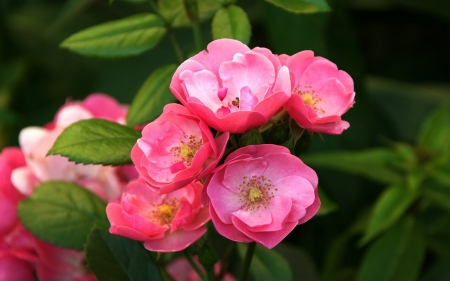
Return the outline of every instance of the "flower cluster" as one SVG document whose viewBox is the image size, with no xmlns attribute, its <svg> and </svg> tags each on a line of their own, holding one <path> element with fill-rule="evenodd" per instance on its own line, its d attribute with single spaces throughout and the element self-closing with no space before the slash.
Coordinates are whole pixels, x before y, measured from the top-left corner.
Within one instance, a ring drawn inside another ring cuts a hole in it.
<svg viewBox="0 0 450 281">
<path fill-rule="evenodd" d="M 158 118 L 144 127 L 141 137 L 132 149 L 131 158 L 140 176 L 139 180 L 131 182 L 121 196 L 108 204 L 107 212 L 111 225 L 110 232 L 144 242 L 145 247 L 150 250 L 166 252 L 182 250 L 200 238 L 206 230 L 203 225 L 211 218 L 217 232 L 231 240 L 241 242 L 256 242 L 268 248 L 276 247 L 297 225 L 308 221 L 320 208 L 317 186 L 318 180 L 316 173 L 285 147 L 273 144 L 250 145 L 241 147 L 228 141 L 233 134 L 237 137 L 249 130 L 261 128 L 267 124 L 275 114 L 292 118 L 301 128 L 311 131 L 340 135 L 350 125 L 340 117 L 354 104 L 353 82 L 349 75 L 324 58 L 315 57 L 311 51 L 300 52 L 292 56 L 272 54 L 270 50 L 263 48 L 250 48 L 236 40 L 221 39 L 209 43 L 208 49 L 183 62 L 175 72 L 169 88 L 182 104 L 168 104 Z M 227 154 L 223 164 L 217 167 L 220 160 Z M 209 126 L 217 132 L 215 138 Z"/>
<path fill-rule="evenodd" d="M 20 134 L 20 148 L 13 147 L 4 149 L 0 155 L 0 209 L 4 217 L 0 221 L 0 280 L 34 280 L 36 275 L 40 281 L 64 280 L 77 281 L 94 281 L 95 277 L 87 268 L 83 252 L 56 247 L 35 237 L 27 230 L 23 226 L 18 219 L 16 211 L 19 201 L 31 195 L 38 184 L 50 180 L 63 180 L 77 183 L 87 188 L 106 201 L 121 194 L 128 181 L 137 177 L 137 173 L 132 165 L 118 168 L 106 167 L 99 165 L 87 165 L 75 164 L 60 156 L 45 156 L 60 133 L 69 125 L 81 119 L 100 118 L 121 123 L 125 122 L 125 115 L 127 108 L 105 94 L 93 94 L 81 102 L 67 102 L 58 112 L 54 120 L 44 127 L 29 127 L 22 130 Z"/>
</svg>

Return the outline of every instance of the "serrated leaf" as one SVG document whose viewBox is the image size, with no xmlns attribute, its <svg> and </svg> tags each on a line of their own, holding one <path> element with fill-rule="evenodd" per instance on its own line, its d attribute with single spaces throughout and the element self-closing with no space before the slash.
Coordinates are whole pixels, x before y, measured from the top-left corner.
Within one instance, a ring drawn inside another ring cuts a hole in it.
<svg viewBox="0 0 450 281">
<path fill-rule="evenodd" d="M 258 130 L 253 128 L 244 133 L 239 140 L 240 145 L 241 147 L 249 145 L 253 145 L 265 143 L 261 134 Z"/>
<path fill-rule="evenodd" d="M 357 152 L 349 151 L 332 152 L 309 154 L 304 155 L 301 158 L 306 164 L 314 167 L 329 168 L 346 172 L 353 174 L 364 176 L 374 181 L 384 183 L 392 183 L 401 181 L 402 178 L 400 174 L 396 173 L 391 164 L 395 162 L 397 158 L 396 153 L 390 150 L 382 148 L 376 148 Z"/>
<path fill-rule="evenodd" d="M 36 236 L 45 241 L 61 247 L 82 250 L 87 237 L 91 229 L 95 224 L 107 227 L 109 223 L 106 216 L 106 204 L 94 194 L 83 187 L 70 182 L 56 181 L 49 181 L 38 185 L 30 197 L 21 201 L 18 208 L 18 214 L 22 224 Z"/>
<path fill-rule="evenodd" d="M 334 202 L 330 200 L 323 190 L 324 189 L 318 188 L 319 196 L 321 203 L 321 205 L 319 211 L 318 210 L 317 215 L 325 215 L 334 211 L 339 208 L 338 207 Z"/>
<path fill-rule="evenodd" d="M 424 122 L 420 130 L 417 141 L 419 147 L 424 149 L 432 153 L 438 154 L 442 154 L 442 152 L 448 152 L 450 149 L 450 108 L 447 106 L 442 106 L 434 111 Z"/>
<path fill-rule="evenodd" d="M 110 234 L 108 231 L 100 228 L 94 228 L 89 235 L 88 241 L 85 248 L 85 254 L 88 266 L 95 275 L 98 281 L 145 281 L 149 280 L 156 281 L 162 281 L 158 267 L 147 250 L 143 247 L 142 243 L 123 237 Z"/>
<path fill-rule="evenodd" d="M 370 247 L 364 259 L 358 276 L 357 281 L 394 281 L 398 280 L 407 281 L 414 281 L 418 279 L 421 267 L 425 254 L 425 237 L 423 231 L 420 226 L 416 224 L 412 218 L 405 218 L 400 221 L 394 226 L 374 244 Z"/>
<path fill-rule="evenodd" d="M 398 184 L 389 187 L 381 194 L 374 206 L 363 238 L 361 242 L 362 244 L 366 243 L 391 226 L 397 221 L 419 196 L 418 190 L 410 188 L 405 184 Z"/>
<path fill-rule="evenodd" d="M 158 3 L 159 9 L 163 17 L 167 19 L 173 27 L 178 27 L 187 26 L 191 24 L 191 22 L 188 16 L 184 6 L 184 0 L 159 0 Z M 197 0 L 198 10 L 198 14 L 200 21 L 205 20 L 213 16 L 216 11 L 221 8 L 221 3 L 216 0 Z"/>
<path fill-rule="evenodd" d="M 325 12 L 331 10 L 329 6 L 325 0 L 265 0 L 290 12 L 297 13 L 308 13 Z"/>
<path fill-rule="evenodd" d="M 70 125 L 61 133 L 48 153 L 48 155 L 61 155 L 69 158 L 70 161 L 75 161 L 75 163 L 113 165 L 122 165 L 131 163 L 130 154 L 132 148 L 140 136 L 140 133 L 128 127 L 116 123 L 101 119 L 90 119 L 79 121 Z"/>
<path fill-rule="evenodd" d="M 132 127 L 138 125 L 151 121 L 160 115 L 164 106 L 169 103 L 177 101 L 176 99 L 169 89 L 171 79 L 177 67 L 176 65 L 166 65 L 154 71 L 145 81 L 134 98 L 127 113 L 127 125 Z"/>
<path fill-rule="evenodd" d="M 260 245 L 256 245 L 254 255 L 250 267 L 250 274 L 254 280 L 263 281 L 270 281 L 279 280 L 288 281 L 292 280 L 292 275 L 291 270 L 289 264 L 284 257 L 279 254 L 274 250 L 269 250 Z M 243 259 L 245 255 L 248 244 L 238 243 L 238 252 L 241 258 Z"/>
<path fill-rule="evenodd" d="M 59 45 L 81 55 L 93 57 L 106 58 L 122 58 L 140 54 L 154 47 L 166 33 L 165 21 L 155 14 L 138 14 L 123 19 L 112 21 L 97 25 L 78 32 L 72 35 Z"/>
<path fill-rule="evenodd" d="M 245 44 L 249 44 L 251 33 L 251 25 L 247 16 L 247 15 L 243 9 L 234 5 L 232 5 L 225 8 L 222 8 L 216 12 L 212 22 L 212 31 L 213 39 L 228 38 L 235 39 L 240 41 Z"/>
</svg>

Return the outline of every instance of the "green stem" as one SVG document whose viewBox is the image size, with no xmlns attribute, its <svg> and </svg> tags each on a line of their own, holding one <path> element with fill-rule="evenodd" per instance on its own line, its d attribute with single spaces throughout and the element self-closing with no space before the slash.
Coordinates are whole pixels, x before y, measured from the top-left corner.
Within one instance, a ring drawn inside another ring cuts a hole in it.
<svg viewBox="0 0 450 281">
<path fill-rule="evenodd" d="M 198 21 L 194 21 L 196 22 L 192 22 L 192 27 L 194 36 L 195 44 L 196 51 L 199 52 L 202 50 L 203 50 L 203 41 L 201 32 L 200 25 Z"/>
<path fill-rule="evenodd" d="M 216 277 L 214 271 L 214 267 L 213 267 L 208 270 L 207 271 L 207 280 L 210 281 L 216 281 Z"/>
<path fill-rule="evenodd" d="M 193 260 L 190 254 L 186 251 L 182 251 L 183 254 L 191 266 L 196 272 L 203 281 L 207 281 L 206 276 L 204 274 Z"/>
<path fill-rule="evenodd" d="M 254 242 L 253 242 L 248 245 L 247 250 L 244 261 L 243 266 L 243 267 L 239 281 L 246 281 L 247 279 L 249 270 L 253 256 L 256 247 L 256 243 Z"/>
<path fill-rule="evenodd" d="M 228 246 L 222 259 L 222 263 L 221 270 L 218 276 L 218 280 L 222 280 L 223 278 L 223 277 L 227 271 L 229 266 L 231 257 L 234 250 L 236 246 L 236 242 L 234 242 L 230 241 Z"/>
<path fill-rule="evenodd" d="M 176 54 L 178 60 L 180 64 L 184 61 L 184 57 L 180 47 L 177 41 L 175 36 L 174 35 L 171 28 L 168 28 L 168 34 L 171 42 Z"/>
</svg>

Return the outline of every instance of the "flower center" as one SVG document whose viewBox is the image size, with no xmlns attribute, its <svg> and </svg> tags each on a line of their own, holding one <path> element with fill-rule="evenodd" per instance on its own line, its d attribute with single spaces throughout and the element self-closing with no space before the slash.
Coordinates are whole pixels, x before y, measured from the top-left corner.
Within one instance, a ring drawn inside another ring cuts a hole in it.
<svg viewBox="0 0 450 281">
<path fill-rule="evenodd" d="M 300 96 L 303 100 L 304 104 L 312 108 L 317 114 L 322 114 L 326 112 L 322 109 L 322 108 L 318 106 L 318 103 L 322 101 L 322 98 L 319 97 L 312 88 L 312 86 L 306 86 L 302 87 L 305 88 L 302 90 L 300 85 L 299 85 L 294 89 L 294 93 Z"/>
<path fill-rule="evenodd" d="M 190 166 L 195 155 L 202 145 L 202 140 L 198 140 L 195 136 L 191 135 L 189 136 L 185 135 L 185 140 L 180 140 L 181 144 L 179 147 L 175 147 L 171 149 L 172 152 L 175 157 L 179 157 L 182 160 L 186 162 L 186 166 Z"/>
<path fill-rule="evenodd" d="M 237 189 L 240 191 L 240 199 L 239 199 L 242 204 L 242 208 L 248 211 L 251 210 L 258 210 L 262 207 L 266 208 L 270 204 L 270 199 L 274 197 L 273 191 L 273 187 L 270 179 L 268 179 L 263 176 L 253 176 L 250 178 L 244 177 L 242 182 Z"/>
<path fill-rule="evenodd" d="M 170 200 L 164 200 L 162 204 L 158 205 L 155 205 L 153 210 L 150 212 L 153 223 L 154 222 L 162 226 L 165 225 L 170 225 L 178 210 L 180 206 L 179 202 L 180 201 L 176 199 L 172 199 Z"/>
</svg>

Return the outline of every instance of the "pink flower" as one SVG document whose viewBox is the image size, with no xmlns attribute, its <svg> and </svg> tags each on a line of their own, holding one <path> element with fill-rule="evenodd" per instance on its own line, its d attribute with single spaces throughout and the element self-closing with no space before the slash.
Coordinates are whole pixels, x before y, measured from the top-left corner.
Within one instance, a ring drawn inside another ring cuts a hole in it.
<svg viewBox="0 0 450 281">
<path fill-rule="evenodd" d="M 268 144 L 246 146 L 235 151 L 228 156 L 223 165 L 219 166 L 207 180 L 205 184 L 206 193 L 210 201 L 209 208 L 211 217 L 217 231 L 222 235 L 231 240 L 241 242 L 250 242 L 254 241 L 270 249 L 279 243 L 299 224 L 306 222 L 317 212 L 320 206 L 317 190 L 318 179 L 316 173 L 299 159 L 289 153 L 288 149 L 281 146 Z"/>
<path fill-rule="evenodd" d="M 24 195 L 30 195 L 38 183 L 50 180 L 62 180 L 74 182 L 84 186 L 105 200 L 119 196 L 123 188 L 127 182 L 123 182 L 117 173 L 119 168 L 99 165 L 85 165 L 69 162 L 67 158 L 57 155 L 45 156 L 57 138 L 67 126 L 75 122 L 83 119 L 98 118 L 103 118 L 111 121 L 124 122 L 125 120 L 126 107 L 119 104 L 113 99 L 103 94 L 94 94 L 87 97 L 83 102 L 70 102 L 63 106 L 57 113 L 54 121 L 45 128 L 39 127 L 29 127 L 25 128 L 20 132 L 19 139 L 20 145 L 22 150 L 25 155 L 27 166 L 14 170 L 12 180 L 16 188 Z"/>
<path fill-rule="evenodd" d="M 206 176 L 215 168 L 218 162 L 224 153 L 228 139 L 230 133 L 224 133 L 215 140 L 207 125 L 196 116 L 191 114 L 185 107 L 177 104 L 169 104 L 164 107 L 163 114 L 154 121 L 145 126 L 142 132 L 142 138 L 139 139 L 133 148 L 131 153 L 131 157 L 140 175 L 147 181 L 147 185 L 154 191 L 161 194 L 168 193 L 187 185 L 194 180 L 198 180 Z"/>
<path fill-rule="evenodd" d="M 289 72 L 267 48 L 255 48 L 251 50 L 245 45 L 236 40 L 226 39 L 220 39 L 209 43 L 207 51 L 203 51 L 181 64 L 176 71 L 172 79 L 170 87 L 173 93 L 190 111 L 194 112 L 206 123 L 217 130 L 224 132 L 240 133 L 252 128 L 265 124 L 290 97 L 291 87 Z"/>
<path fill-rule="evenodd" d="M 120 198 L 110 201 L 106 210 L 108 218 L 111 224 L 110 233 L 123 236 L 140 241 L 144 241 L 145 248 L 151 251 L 166 252 L 171 252 L 183 250 L 200 238 L 207 231 L 203 225 L 210 219 L 208 209 L 203 206 L 200 201 L 200 196 L 203 185 L 198 182 L 189 184 L 171 193 L 163 195 L 159 195 L 148 188 L 142 178 L 130 183 Z"/>
<path fill-rule="evenodd" d="M 279 57 L 283 64 L 286 65 L 294 78 L 291 99 L 284 105 L 289 114 L 298 124 L 301 127 L 311 131 L 332 134 L 340 134 L 349 127 L 349 123 L 345 121 L 341 120 L 341 116 L 354 104 L 354 99 L 355 93 L 352 79 L 346 72 L 337 69 L 337 66 L 328 60 L 320 57 L 314 57 L 313 51 L 302 51 L 290 57 L 283 55 Z"/>
<path fill-rule="evenodd" d="M 202 280 L 185 258 L 177 258 L 168 264 L 166 268 L 167 271 L 173 279 L 173 281 L 200 281 Z M 234 281 L 236 280 L 230 273 L 226 273 L 220 281 Z M 219 263 L 214 264 L 214 271 L 217 276 L 220 272 L 221 267 Z M 193 260 L 201 270 L 205 273 L 204 269 L 199 263 L 197 257 L 194 257 Z"/>
</svg>

